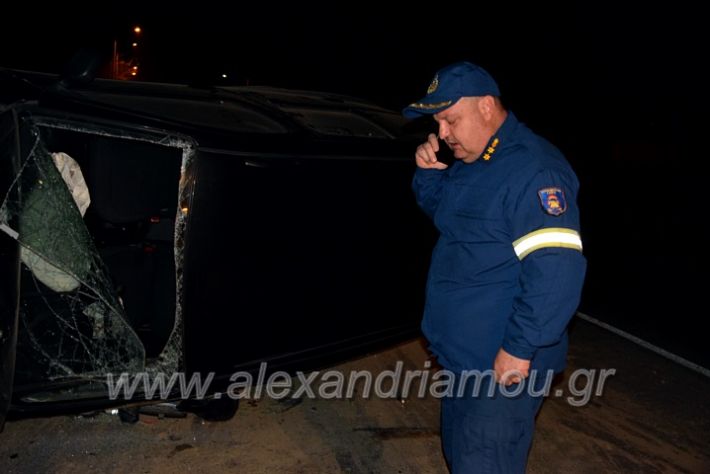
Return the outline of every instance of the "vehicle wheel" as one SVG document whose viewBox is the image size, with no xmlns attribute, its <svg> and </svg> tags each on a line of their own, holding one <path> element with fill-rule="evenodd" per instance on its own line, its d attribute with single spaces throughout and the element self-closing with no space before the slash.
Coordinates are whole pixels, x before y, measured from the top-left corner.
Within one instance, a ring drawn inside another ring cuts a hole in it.
<svg viewBox="0 0 710 474">
<path fill-rule="evenodd" d="M 139 412 L 138 408 L 122 408 L 118 410 L 118 415 L 120 419 L 123 423 L 136 424 L 139 420 Z"/>
<path fill-rule="evenodd" d="M 224 398 L 214 399 L 202 400 L 185 400 L 179 403 L 179 409 L 185 411 L 193 413 L 206 421 L 227 421 L 233 418 L 239 406 L 239 400 L 235 400 L 230 398 Z"/>
</svg>

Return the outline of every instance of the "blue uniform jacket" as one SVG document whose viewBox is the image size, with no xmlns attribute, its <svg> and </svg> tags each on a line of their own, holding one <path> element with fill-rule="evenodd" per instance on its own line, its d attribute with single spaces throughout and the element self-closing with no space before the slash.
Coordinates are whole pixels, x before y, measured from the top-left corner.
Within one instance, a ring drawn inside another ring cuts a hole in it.
<svg viewBox="0 0 710 474">
<path fill-rule="evenodd" d="M 501 347 L 514 356 L 532 360 L 531 369 L 560 371 L 564 368 L 567 349 L 566 326 L 578 306 L 586 265 L 582 250 L 577 203 L 578 181 L 570 166 L 558 149 L 531 131 L 509 112 L 506 119 L 480 158 L 468 165 L 458 160 L 446 170 L 417 169 L 413 182 L 417 202 L 439 230 L 440 236 L 434 249 L 426 287 L 426 301 L 422 329 L 441 365 L 452 370 L 492 370 L 496 354 Z"/>
</svg>

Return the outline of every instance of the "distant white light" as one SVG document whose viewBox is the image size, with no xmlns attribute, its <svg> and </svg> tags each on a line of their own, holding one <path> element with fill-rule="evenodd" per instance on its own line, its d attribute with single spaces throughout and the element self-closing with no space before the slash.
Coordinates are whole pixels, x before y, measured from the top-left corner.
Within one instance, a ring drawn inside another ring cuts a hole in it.
<svg viewBox="0 0 710 474">
<path fill-rule="evenodd" d="M 142 30 L 140 26 L 136 26 L 133 31 L 137 34 L 141 33 Z"/>
<path fill-rule="evenodd" d="M 227 74 L 222 74 L 221 77 L 226 79 L 227 78 Z"/>
</svg>

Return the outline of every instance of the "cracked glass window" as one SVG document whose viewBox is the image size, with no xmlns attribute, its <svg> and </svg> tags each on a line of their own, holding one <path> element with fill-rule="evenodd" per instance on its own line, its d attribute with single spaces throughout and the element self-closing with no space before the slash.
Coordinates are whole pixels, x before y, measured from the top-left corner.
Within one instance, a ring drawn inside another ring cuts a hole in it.
<svg viewBox="0 0 710 474">
<path fill-rule="evenodd" d="M 127 323 L 124 311 L 86 227 L 80 210 L 51 155 L 40 138 L 37 126 L 20 127 L 23 163 L 14 183 L 19 197 L 16 201 L 3 200 L 1 213 L 5 222 L 15 221 L 16 230 L 5 223 L 4 230 L 14 235 L 20 244 L 23 267 L 21 279 L 20 336 L 18 343 L 18 382 L 24 379 L 19 372 L 24 371 L 26 381 L 98 375 L 109 372 L 141 370 L 145 362 L 144 349 L 135 332 Z"/>
<path fill-rule="evenodd" d="M 139 140 L 102 131 L 91 131 L 59 123 L 40 124 L 26 117 L 19 120 L 20 169 L 0 208 L 0 229 L 21 244 L 20 315 L 17 351 L 16 386 L 75 379 L 104 381 L 107 373 L 179 370 L 182 354 L 182 307 L 179 296 L 182 285 L 182 251 L 187 207 L 185 170 L 192 153 L 191 144 L 166 137 Z M 32 401 L 59 399 L 65 395 L 50 395 Z"/>
</svg>

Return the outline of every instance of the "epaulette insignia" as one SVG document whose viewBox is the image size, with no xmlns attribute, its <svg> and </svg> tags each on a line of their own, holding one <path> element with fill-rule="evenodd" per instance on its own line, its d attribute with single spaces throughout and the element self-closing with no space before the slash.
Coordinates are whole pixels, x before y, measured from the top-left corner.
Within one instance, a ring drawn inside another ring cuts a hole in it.
<svg viewBox="0 0 710 474">
<path fill-rule="evenodd" d="M 492 154 L 496 151 L 496 147 L 499 143 L 499 139 L 497 137 L 492 140 L 491 144 L 487 148 L 482 156 L 482 158 L 486 161 L 490 160 Z"/>
</svg>

